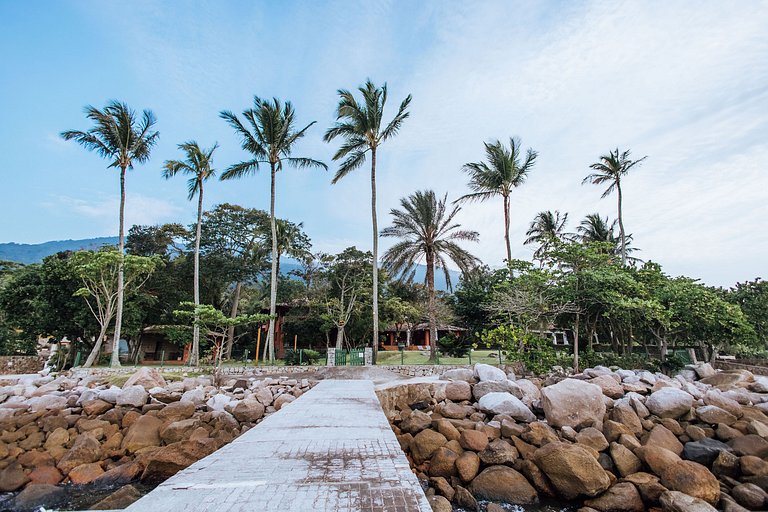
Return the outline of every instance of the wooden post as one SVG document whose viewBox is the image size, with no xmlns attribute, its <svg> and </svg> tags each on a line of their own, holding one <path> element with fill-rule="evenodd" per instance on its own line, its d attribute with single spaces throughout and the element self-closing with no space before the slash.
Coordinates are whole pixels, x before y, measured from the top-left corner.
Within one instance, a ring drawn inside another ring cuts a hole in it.
<svg viewBox="0 0 768 512">
<path fill-rule="evenodd" d="M 294 351 L 298 350 L 297 349 L 297 334 L 295 334 L 294 337 Z"/>
<path fill-rule="evenodd" d="M 256 365 L 257 367 L 259 364 L 259 350 L 260 346 L 261 330 L 262 330 L 260 325 L 257 330 L 257 341 L 255 357 Z"/>
</svg>

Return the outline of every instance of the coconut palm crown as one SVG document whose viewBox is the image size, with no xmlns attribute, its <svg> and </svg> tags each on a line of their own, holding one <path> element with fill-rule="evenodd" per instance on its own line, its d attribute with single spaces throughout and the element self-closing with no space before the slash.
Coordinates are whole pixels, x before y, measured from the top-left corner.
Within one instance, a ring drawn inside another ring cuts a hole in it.
<svg viewBox="0 0 768 512">
<path fill-rule="evenodd" d="M 538 213 L 535 217 L 526 233 L 527 238 L 524 243 L 526 245 L 538 243 L 539 247 L 535 250 L 533 257 L 537 259 L 542 258 L 553 242 L 571 236 L 565 232 L 565 227 L 568 217 L 568 213 L 562 214 L 557 210 L 554 212 L 547 210 Z"/>
</svg>

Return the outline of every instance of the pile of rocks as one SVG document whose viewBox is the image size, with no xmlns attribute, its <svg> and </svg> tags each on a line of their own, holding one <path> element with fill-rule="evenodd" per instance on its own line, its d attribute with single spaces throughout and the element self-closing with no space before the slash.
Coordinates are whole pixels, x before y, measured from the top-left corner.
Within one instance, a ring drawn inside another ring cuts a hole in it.
<svg viewBox="0 0 768 512">
<path fill-rule="evenodd" d="M 528 504 L 547 497 L 583 503 L 582 512 L 663 510 L 668 511 L 712 511 L 716 505 L 727 511 L 766 510 L 768 501 L 768 379 L 743 371 L 716 372 L 709 364 L 690 366 L 673 379 L 662 374 L 597 367 L 565 379 L 518 379 L 496 367 L 478 364 L 473 370 L 457 369 L 442 374 L 443 381 L 408 386 L 380 397 L 402 447 L 419 477 L 428 483 L 433 511 L 451 511 L 452 504 L 472 511 L 480 510 L 480 501 L 488 512 L 501 510 L 495 503 Z"/>
<path fill-rule="evenodd" d="M 212 377 L 187 378 L 169 383 L 154 369 L 142 368 L 128 379 L 122 388 L 105 384 L 97 378 L 46 377 L 0 388 L 0 492 L 21 491 L 15 498 L 13 510 L 32 510 L 38 507 L 55 505 L 65 494 L 62 484 L 110 486 L 138 482 L 153 486 L 231 441 L 270 414 L 293 401 L 311 388 L 317 382 L 290 378 L 233 379 L 218 387 L 213 385 Z M 97 509 L 122 508 L 139 498 L 139 492 L 128 484 L 93 507 Z"/>
</svg>

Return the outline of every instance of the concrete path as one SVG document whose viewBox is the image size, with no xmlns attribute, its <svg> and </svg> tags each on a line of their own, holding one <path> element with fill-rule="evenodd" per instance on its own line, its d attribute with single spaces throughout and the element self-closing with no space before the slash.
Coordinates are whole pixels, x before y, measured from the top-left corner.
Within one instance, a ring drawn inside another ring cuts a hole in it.
<svg viewBox="0 0 768 512">
<path fill-rule="evenodd" d="M 192 512 L 197 511 L 288 512 L 431 512 L 431 508 L 396 439 L 379 404 L 371 382 L 359 380 L 325 380 L 300 398 L 269 417 L 231 443 L 175 475 L 126 510 L 133 512 Z"/>
</svg>

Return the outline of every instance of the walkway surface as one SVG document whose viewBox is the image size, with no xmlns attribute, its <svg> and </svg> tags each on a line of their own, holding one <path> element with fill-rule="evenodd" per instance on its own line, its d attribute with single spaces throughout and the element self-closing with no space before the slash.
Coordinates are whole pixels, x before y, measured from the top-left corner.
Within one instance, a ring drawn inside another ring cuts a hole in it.
<svg viewBox="0 0 768 512">
<path fill-rule="evenodd" d="M 370 381 L 358 380 L 324 380 L 297 400 L 273 414 L 234 441 L 172 477 L 128 508 L 128 512 L 151 511 L 175 512 L 212 511 L 285 512 L 431 512 L 431 508 L 388 423 Z"/>
</svg>

